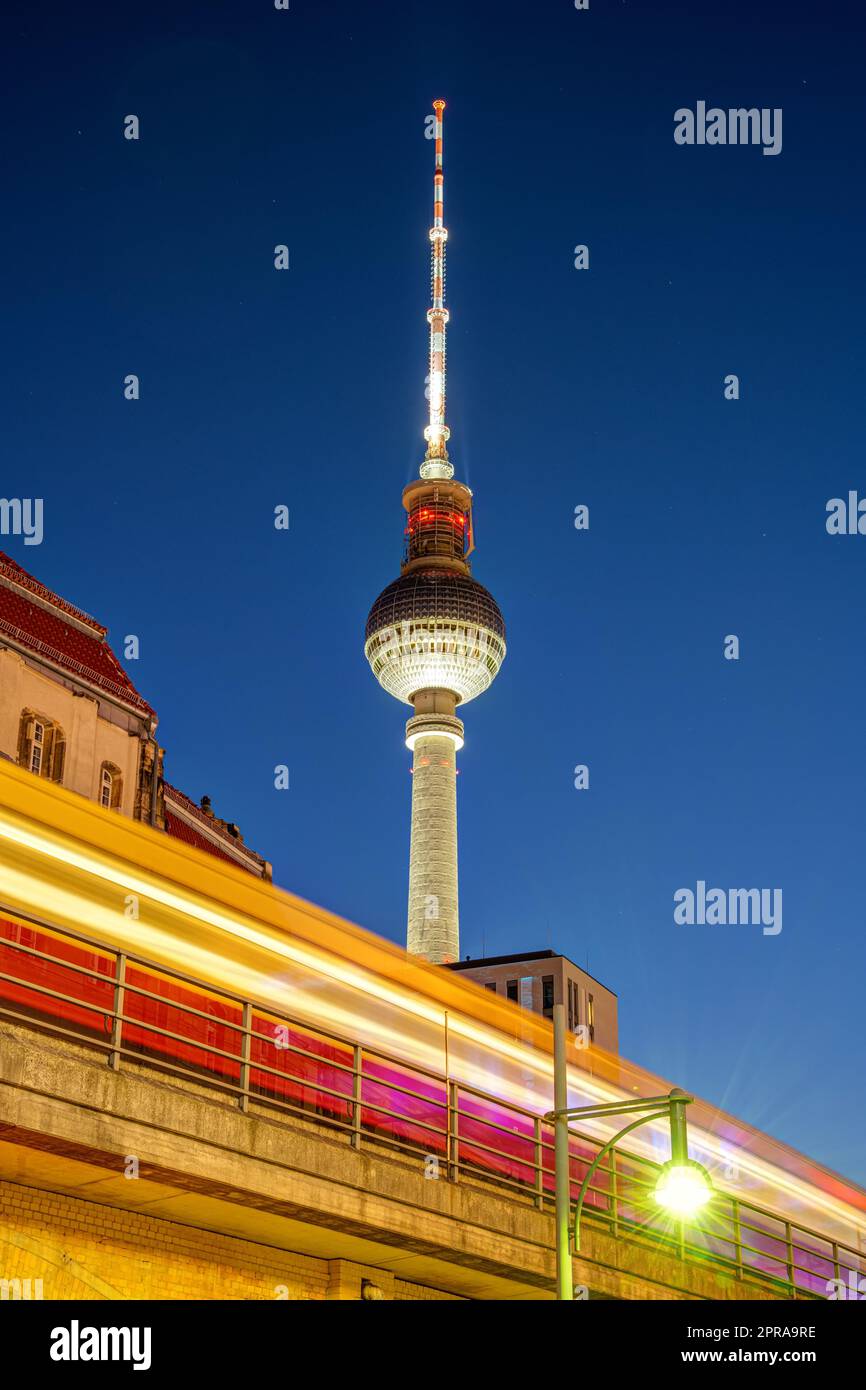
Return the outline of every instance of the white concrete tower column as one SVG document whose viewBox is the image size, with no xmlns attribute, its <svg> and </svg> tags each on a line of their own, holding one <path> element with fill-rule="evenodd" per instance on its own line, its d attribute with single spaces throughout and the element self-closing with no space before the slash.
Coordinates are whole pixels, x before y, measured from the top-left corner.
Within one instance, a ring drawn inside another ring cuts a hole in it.
<svg viewBox="0 0 866 1390">
<path fill-rule="evenodd" d="M 407 950 L 437 964 L 445 964 L 459 959 L 459 914 L 457 846 L 456 753 L 463 745 L 463 722 L 444 710 L 419 713 L 406 724 L 407 746 L 414 751 L 413 771 Z M 453 698 L 442 692 L 424 692 L 430 699 L 417 702 L 454 708 Z"/>
</svg>

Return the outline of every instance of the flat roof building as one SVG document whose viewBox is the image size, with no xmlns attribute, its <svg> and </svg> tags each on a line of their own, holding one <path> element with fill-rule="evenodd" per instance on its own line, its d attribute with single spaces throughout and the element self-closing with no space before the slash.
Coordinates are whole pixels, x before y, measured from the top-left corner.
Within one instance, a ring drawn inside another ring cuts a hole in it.
<svg viewBox="0 0 866 1390">
<path fill-rule="evenodd" d="M 450 969 L 462 972 L 477 983 L 521 1006 L 552 1020 L 554 1003 L 561 999 L 566 1005 L 567 1028 L 577 1036 L 579 1045 L 595 1045 L 610 1053 L 618 1054 L 617 996 L 567 957 L 548 950 L 470 959 L 451 963 Z"/>
</svg>

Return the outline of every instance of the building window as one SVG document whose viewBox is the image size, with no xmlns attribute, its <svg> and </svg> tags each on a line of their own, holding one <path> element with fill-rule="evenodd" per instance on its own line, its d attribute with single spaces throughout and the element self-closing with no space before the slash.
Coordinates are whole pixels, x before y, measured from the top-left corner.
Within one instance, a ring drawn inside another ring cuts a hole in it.
<svg viewBox="0 0 866 1390">
<path fill-rule="evenodd" d="M 122 796 L 122 776 L 119 769 L 111 763 L 103 762 L 101 766 L 98 796 L 99 804 L 108 809 L 119 810 Z"/>
<path fill-rule="evenodd" d="M 485 989 L 496 993 L 497 987 L 495 982 L 486 982 L 484 986 Z"/>
<path fill-rule="evenodd" d="M 20 718 L 18 758 L 19 765 L 36 775 L 62 784 L 65 758 L 65 737 L 61 728 L 52 721 L 32 711 L 24 710 Z"/>
<path fill-rule="evenodd" d="M 594 1002 L 593 995 L 588 993 L 587 996 L 587 1021 L 590 1039 L 594 1039 Z"/>
<path fill-rule="evenodd" d="M 542 977 L 542 1010 L 545 1017 L 549 1019 L 552 1018 L 554 1002 L 554 976 Z"/>
<path fill-rule="evenodd" d="M 516 979 L 507 981 L 506 991 L 508 1000 L 517 1003 L 519 998 L 518 993 L 518 982 Z"/>
<path fill-rule="evenodd" d="M 575 1031 L 575 1020 L 574 997 L 575 993 L 573 981 L 569 978 L 568 983 L 568 1027 L 569 1031 Z"/>
<path fill-rule="evenodd" d="M 32 724 L 32 732 L 29 770 L 37 775 L 41 774 L 44 751 L 45 737 L 45 727 L 40 721 L 34 720 Z"/>
</svg>

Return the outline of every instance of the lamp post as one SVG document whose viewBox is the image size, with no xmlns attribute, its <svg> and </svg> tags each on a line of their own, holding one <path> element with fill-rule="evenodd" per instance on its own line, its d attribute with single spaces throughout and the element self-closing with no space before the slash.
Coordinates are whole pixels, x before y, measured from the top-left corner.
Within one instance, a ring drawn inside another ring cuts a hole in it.
<svg viewBox="0 0 866 1390">
<path fill-rule="evenodd" d="M 688 1156 L 686 1108 L 693 1098 L 677 1088 L 666 1095 L 569 1108 L 567 1102 L 566 1035 L 564 1003 L 554 1004 L 554 1109 L 543 1118 L 554 1123 L 555 1135 L 555 1195 L 557 1300 L 574 1300 L 569 1236 L 570 1190 L 568 1127 L 570 1120 L 636 1114 L 638 1118 L 631 1120 L 603 1145 L 585 1175 L 575 1208 L 574 1249 L 580 1250 L 580 1223 L 585 1197 L 593 1177 L 603 1159 L 626 1134 L 654 1119 L 668 1117 L 671 1136 L 671 1160 L 662 1166 L 653 1196 L 660 1205 L 682 1219 L 700 1209 L 712 1197 L 712 1185 L 706 1170 Z"/>
<path fill-rule="evenodd" d="M 573 1301 L 572 1267 L 569 1244 L 570 1182 L 567 1095 L 567 1080 L 565 1004 L 561 1001 L 554 1004 L 554 1101 L 555 1183 L 556 1261 L 557 1299 Z"/>
</svg>

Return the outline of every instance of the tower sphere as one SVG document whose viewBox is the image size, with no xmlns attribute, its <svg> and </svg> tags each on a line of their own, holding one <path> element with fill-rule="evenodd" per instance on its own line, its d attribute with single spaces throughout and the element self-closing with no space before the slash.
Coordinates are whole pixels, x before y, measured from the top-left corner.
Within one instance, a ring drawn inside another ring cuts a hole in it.
<svg viewBox="0 0 866 1390">
<path fill-rule="evenodd" d="M 441 689 L 452 692 L 458 704 L 465 704 L 485 691 L 496 677 L 505 656 L 505 625 L 499 608 L 489 591 L 468 574 L 433 567 L 415 569 L 388 585 L 373 604 L 366 625 L 365 655 L 378 682 L 389 694 L 410 705 L 421 690 Z"/>
</svg>

